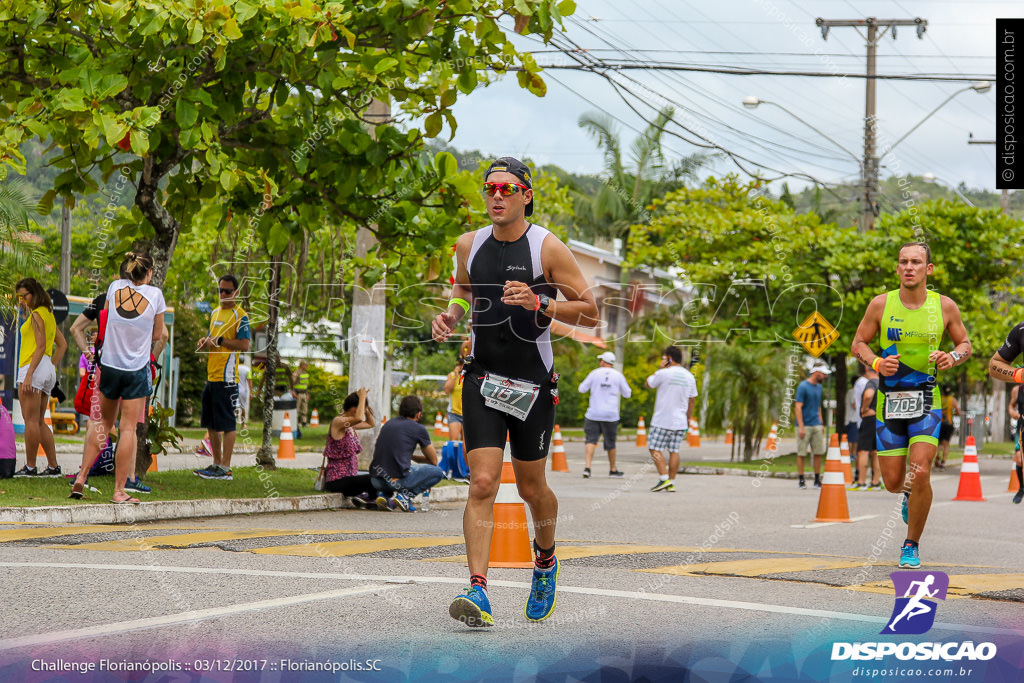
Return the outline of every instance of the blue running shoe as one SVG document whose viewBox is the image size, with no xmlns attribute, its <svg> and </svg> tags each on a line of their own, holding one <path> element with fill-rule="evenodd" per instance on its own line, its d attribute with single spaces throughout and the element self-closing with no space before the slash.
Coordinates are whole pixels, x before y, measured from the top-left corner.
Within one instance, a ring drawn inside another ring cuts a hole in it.
<svg viewBox="0 0 1024 683">
<path fill-rule="evenodd" d="M 547 618 L 553 612 L 556 602 L 556 584 L 560 568 L 560 564 L 556 557 L 554 566 L 550 572 L 542 572 L 535 568 L 533 575 L 533 581 L 530 595 L 524 609 L 524 613 L 527 619 L 533 621 L 541 621 Z"/>
<path fill-rule="evenodd" d="M 919 549 L 916 545 L 905 544 L 902 548 L 901 554 L 898 566 L 901 567 L 915 568 L 920 567 L 921 563 L 919 557 Z"/>
<path fill-rule="evenodd" d="M 389 498 L 379 493 L 375 501 L 377 508 L 382 511 L 389 512 L 395 508 L 390 504 Z"/>
<path fill-rule="evenodd" d="M 140 493 L 151 493 L 151 487 L 142 483 L 140 479 L 137 478 L 133 479 L 129 478 L 126 482 L 125 486 L 125 490 Z"/>
<path fill-rule="evenodd" d="M 450 605 L 449 612 L 451 617 L 471 627 L 489 627 L 495 625 L 491 612 L 491 607 L 486 592 L 478 587 L 474 586 L 465 590 L 464 594 L 455 598 Z"/>
<path fill-rule="evenodd" d="M 903 521 L 907 524 L 909 524 L 909 509 L 908 505 L 909 501 L 909 493 L 904 493 L 902 504 L 901 512 Z"/>
</svg>

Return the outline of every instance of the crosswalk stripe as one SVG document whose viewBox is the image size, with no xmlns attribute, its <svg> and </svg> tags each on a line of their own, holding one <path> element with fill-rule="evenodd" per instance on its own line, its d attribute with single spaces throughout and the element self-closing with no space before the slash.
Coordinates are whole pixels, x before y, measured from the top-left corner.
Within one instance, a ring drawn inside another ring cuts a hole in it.
<svg viewBox="0 0 1024 683">
<path fill-rule="evenodd" d="M 688 575 L 709 574 L 754 577 L 776 574 L 859 567 L 864 564 L 863 559 L 857 561 L 810 557 L 793 557 L 791 558 L 763 558 L 678 565 L 636 570 L 641 572 L 680 575 Z"/>
<path fill-rule="evenodd" d="M 333 557 L 364 554 L 383 551 L 463 544 L 464 536 L 448 536 L 446 537 L 420 537 L 392 538 L 311 543 L 268 547 L 249 550 L 251 552 L 261 554 L 281 555 L 311 557 Z"/>
</svg>

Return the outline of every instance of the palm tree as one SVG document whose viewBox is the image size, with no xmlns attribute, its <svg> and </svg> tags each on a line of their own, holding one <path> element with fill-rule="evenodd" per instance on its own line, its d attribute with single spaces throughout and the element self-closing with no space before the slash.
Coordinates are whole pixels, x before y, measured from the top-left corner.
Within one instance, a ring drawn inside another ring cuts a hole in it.
<svg viewBox="0 0 1024 683">
<path fill-rule="evenodd" d="M 704 415 L 705 424 L 714 429 L 732 426 L 744 462 L 749 462 L 758 451 L 761 439 L 773 415 L 779 414 L 787 374 L 786 355 L 780 353 L 774 344 L 716 345 L 710 353 L 708 379 L 703 391 L 709 396 L 708 409 Z"/>
<path fill-rule="evenodd" d="M 36 213 L 37 202 L 31 196 L 25 184 L 19 180 L 5 181 L 0 175 L 0 316 L 6 317 L 13 314 L 15 310 L 11 295 L 15 283 L 24 276 L 34 274 L 42 263 L 42 253 L 40 248 L 25 238 L 25 234 L 30 228 L 30 217 Z"/>
<path fill-rule="evenodd" d="M 661 135 L 675 112 L 671 106 L 660 110 L 656 118 L 629 147 L 629 168 L 623 163 L 622 145 L 614 120 L 607 114 L 588 113 L 581 115 L 577 123 L 593 137 L 604 154 L 604 181 L 593 195 L 575 194 L 576 216 L 590 227 L 590 237 L 620 238 L 623 262 L 627 259 L 631 226 L 649 221 L 648 207 L 653 199 L 683 185 L 685 180 L 695 179 L 697 170 L 708 158 L 698 154 L 684 157 L 671 166 L 667 165 L 661 146 Z M 620 310 L 615 317 L 615 351 L 620 369 L 624 356 L 624 343 L 627 319 Z M 624 265 L 620 269 L 620 296 L 626 297 L 629 293 L 629 271 Z"/>
</svg>

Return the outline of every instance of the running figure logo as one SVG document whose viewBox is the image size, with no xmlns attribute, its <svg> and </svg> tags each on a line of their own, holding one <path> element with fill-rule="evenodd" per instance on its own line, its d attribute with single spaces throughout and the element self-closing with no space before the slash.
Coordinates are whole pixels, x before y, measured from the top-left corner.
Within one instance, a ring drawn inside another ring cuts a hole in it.
<svg viewBox="0 0 1024 683">
<path fill-rule="evenodd" d="M 909 572 L 905 571 L 890 574 L 895 589 L 896 597 L 894 609 L 887 625 L 880 634 L 922 634 L 928 631 L 934 624 L 937 602 L 925 598 L 937 598 L 945 601 L 949 583 L 948 575 L 942 572 Z"/>
</svg>

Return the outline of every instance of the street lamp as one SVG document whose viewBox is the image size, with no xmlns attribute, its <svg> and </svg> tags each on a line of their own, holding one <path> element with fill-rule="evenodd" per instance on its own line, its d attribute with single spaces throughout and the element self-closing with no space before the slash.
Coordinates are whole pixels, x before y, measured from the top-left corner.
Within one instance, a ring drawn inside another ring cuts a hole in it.
<svg viewBox="0 0 1024 683">
<path fill-rule="evenodd" d="M 945 185 L 952 189 L 957 196 L 965 203 L 975 209 L 976 205 L 963 195 L 954 184 L 947 180 L 938 177 L 934 174 L 929 172 L 922 175 L 923 179 L 927 182 L 933 183 L 940 179 L 944 185 Z"/>
<path fill-rule="evenodd" d="M 857 155 L 817 128 L 787 108 L 775 102 L 764 100 L 754 95 L 749 95 L 743 99 L 742 103 L 744 107 L 751 109 L 755 109 L 762 104 L 768 104 L 779 108 L 837 146 L 853 158 L 856 163 L 860 164 L 860 160 Z"/>
<path fill-rule="evenodd" d="M 901 142 L 905 139 L 940 109 L 959 94 L 971 90 L 983 94 L 987 92 L 992 88 L 992 81 L 978 81 L 966 87 L 956 91 L 949 96 L 895 142 L 886 149 L 878 158 L 880 160 L 888 154 Z"/>
<path fill-rule="evenodd" d="M 882 159 L 940 109 L 958 95 L 969 90 L 981 93 L 987 93 L 992 87 L 992 81 L 977 81 L 966 87 L 954 92 L 943 101 L 881 154 L 877 156 L 873 155 L 874 145 L 873 141 L 874 129 L 874 121 L 865 127 L 865 155 L 863 161 L 845 147 L 788 109 L 777 103 L 763 100 L 753 95 L 743 98 L 743 105 L 749 109 L 754 109 L 761 104 L 771 104 L 783 110 L 828 140 L 854 158 L 858 163 L 862 172 L 863 190 L 863 204 L 862 219 L 857 231 L 870 230 L 873 224 L 875 209 L 874 196 L 877 192 L 879 165 Z M 957 191 L 964 201 L 970 202 Z"/>
</svg>

